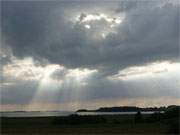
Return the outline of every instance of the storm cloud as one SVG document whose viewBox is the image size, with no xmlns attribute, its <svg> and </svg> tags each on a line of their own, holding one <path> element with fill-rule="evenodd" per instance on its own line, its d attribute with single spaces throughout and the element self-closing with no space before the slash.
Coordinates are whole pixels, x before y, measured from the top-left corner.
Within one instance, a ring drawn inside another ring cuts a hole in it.
<svg viewBox="0 0 180 135">
<path fill-rule="evenodd" d="M 179 63 L 179 5 L 178 1 L 133 1 L 99 2 L 84 2 L 76 1 L 72 2 L 54 1 L 1 1 L 1 8 L 2 12 L 1 21 L 2 37 L 0 54 L 2 67 L 1 74 L 1 96 L 2 104 L 29 104 L 31 101 L 36 102 L 63 103 L 76 101 L 79 102 L 90 102 L 96 100 L 116 99 L 147 98 L 159 98 L 166 97 L 179 99 L 179 84 L 180 80 L 178 71 Z M 43 86 L 46 78 L 48 87 Z M 134 75 L 139 75 L 140 77 L 131 78 Z M 164 62 L 166 67 L 160 66 Z M 152 67 L 153 64 L 160 67 Z M 127 77 L 130 77 L 130 79 L 122 79 Z M 34 96 L 37 98 L 33 101 Z"/>
</svg>

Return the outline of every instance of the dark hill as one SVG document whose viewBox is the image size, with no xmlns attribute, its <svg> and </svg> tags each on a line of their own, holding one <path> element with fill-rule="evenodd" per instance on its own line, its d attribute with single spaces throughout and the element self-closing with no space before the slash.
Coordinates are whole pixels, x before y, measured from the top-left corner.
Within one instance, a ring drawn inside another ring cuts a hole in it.
<svg viewBox="0 0 180 135">
<path fill-rule="evenodd" d="M 175 106 L 161 107 L 152 107 L 142 108 L 134 106 L 121 106 L 119 107 L 103 107 L 95 110 L 91 110 L 83 109 L 77 110 L 77 112 L 130 112 L 145 111 L 165 111 L 169 108 L 173 107 Z"/>
</svg>

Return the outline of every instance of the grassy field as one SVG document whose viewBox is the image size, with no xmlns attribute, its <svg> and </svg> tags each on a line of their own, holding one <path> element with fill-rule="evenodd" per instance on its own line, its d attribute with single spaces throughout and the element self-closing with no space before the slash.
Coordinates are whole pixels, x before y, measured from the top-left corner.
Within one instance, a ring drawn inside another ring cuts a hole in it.
<svg viewBox="0 0 180 135">
<path fill-rule="evenodd" d="M 1 134 L 56 134 L 109 134 L 118 134 L 122 133 L 129 134 L 161 134 L 174 133 L 178 134 L 177 129 L 179 125 L 179 119 L 175 117 L 176 118 L 168 118 L 157 120 L 151 120 L 151 115 L 142 115 L 144 121 L 138 122 L 135 121 L 135 115 L 105 115 L 103 116 L 79 116 L 57 117 L 44 117 L 22 118 L 1 118 Z"/>
</svg>

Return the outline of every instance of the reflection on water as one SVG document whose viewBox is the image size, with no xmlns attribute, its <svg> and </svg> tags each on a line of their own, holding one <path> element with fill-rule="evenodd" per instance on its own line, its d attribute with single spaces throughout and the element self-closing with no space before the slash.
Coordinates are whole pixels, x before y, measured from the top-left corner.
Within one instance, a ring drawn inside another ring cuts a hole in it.
<svg viewBox="0 0 180 135">
<path fill-rule="evenodd" d="M 9 117 L 39 117 L 54 116 L 67 116 L 72 114 L 83 115 L 117 115 L 130 114 L 128 115 L 132 114 L 136 114 L 138 112 L 80 112 L 64 111 L 52 111 L 48 112 L 49 111 L 45 112 L 2 112 L 1 111 L 0 116 Z M 140 112 L 143 114 L 151 114 L 156 112 L 154 111 L 148 111 L 144 112 Z M 162 110 L 160 113 L 164 113 Z"/>
<path fill-rule="evenodd" d="M 49 111 L 51 112 L 45 111 L 47 112 L 1 112 L 1 116 L 8 117 L 39 117 L 54 116 L 67 116 L 71 114 L 73 114 L 73 112 L 65 111 Z"/>
</svg>

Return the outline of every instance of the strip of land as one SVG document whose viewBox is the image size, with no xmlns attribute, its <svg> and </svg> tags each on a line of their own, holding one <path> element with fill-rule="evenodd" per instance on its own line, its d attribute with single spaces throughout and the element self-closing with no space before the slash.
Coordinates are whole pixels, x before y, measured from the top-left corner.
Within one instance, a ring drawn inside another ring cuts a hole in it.
<svg viewBox="0 0 180 135">
<path fill-rule="evenodd" d="M 1 117 L 1 134 L 120 134 L 124 133 L 127 134 L 131 134 L 135 133 L 136 134 L 166 134 L 170 133 L 173 134 L 179 134 L 179 107 L 174 107 L 163 113 L 146 114 L 142 114 L 139 112 L 136 114 L 111 115 L 83 116 L 75 115 L 56 117 L 25 117 L 15 118 Z"/>
</svg>

